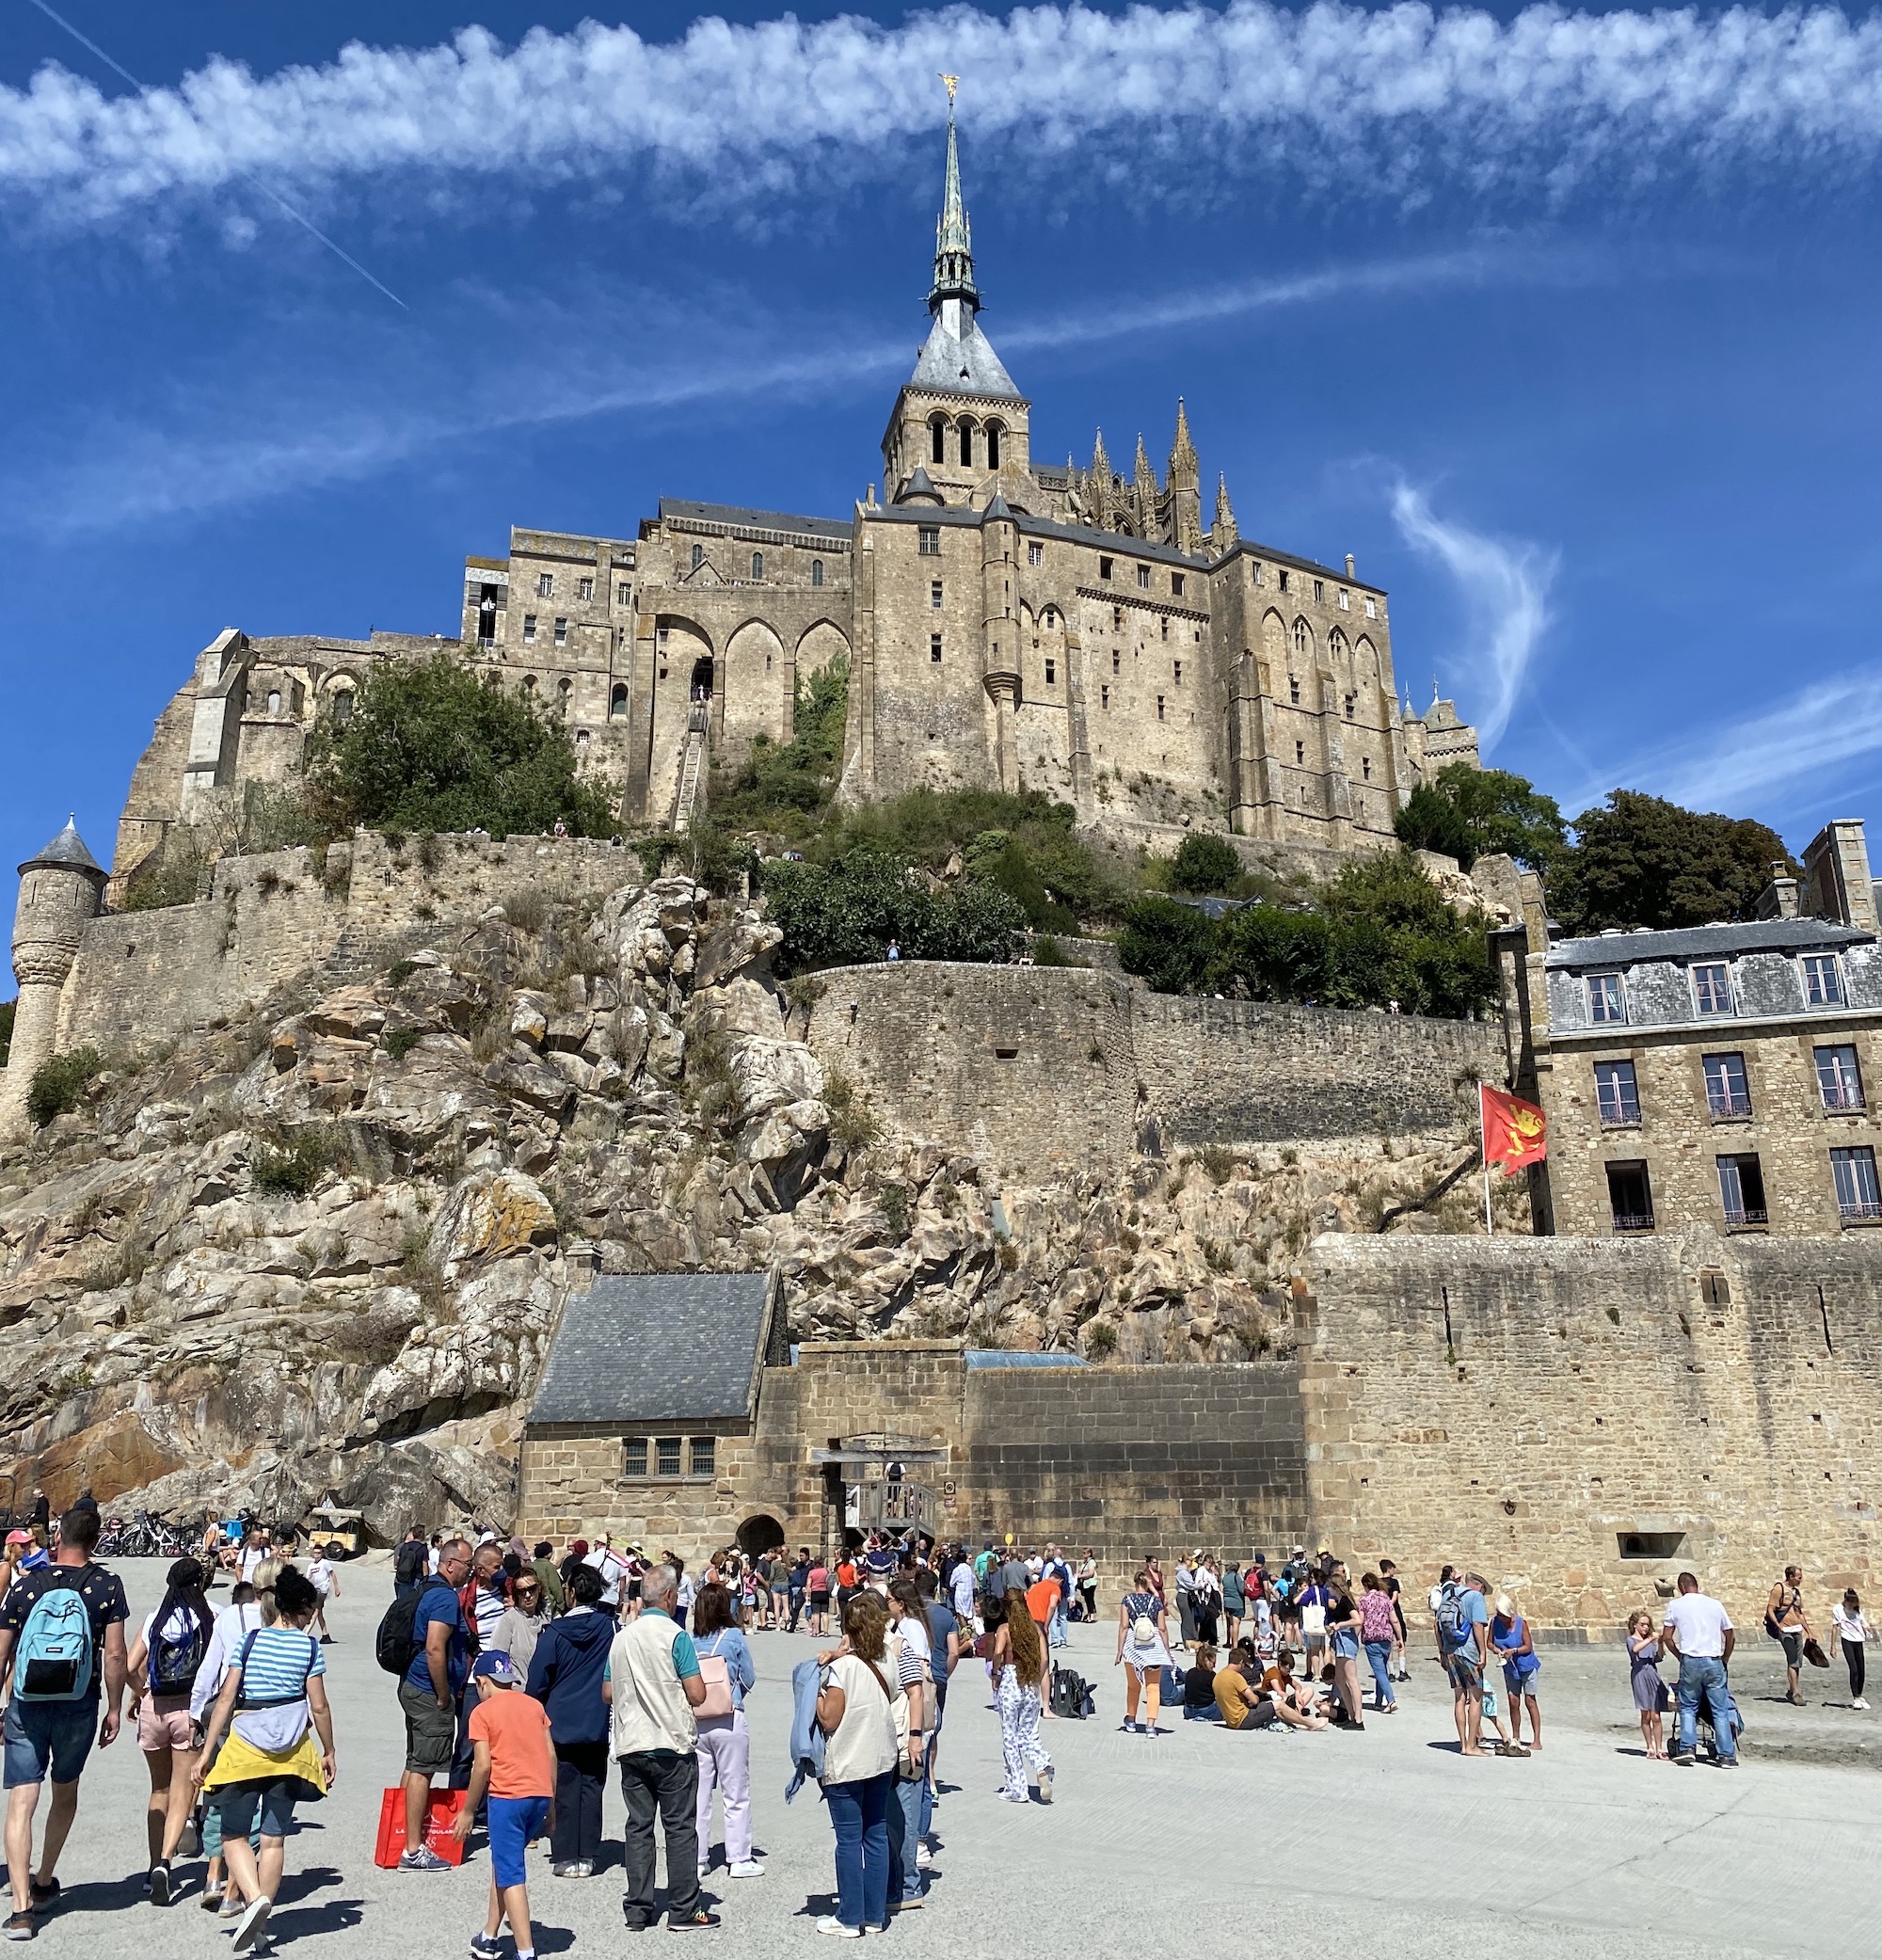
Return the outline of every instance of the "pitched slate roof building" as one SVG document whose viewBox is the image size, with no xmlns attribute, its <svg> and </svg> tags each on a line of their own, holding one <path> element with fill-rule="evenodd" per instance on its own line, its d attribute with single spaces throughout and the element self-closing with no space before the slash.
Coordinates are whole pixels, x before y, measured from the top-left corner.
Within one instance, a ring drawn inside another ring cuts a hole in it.
<svg viewBox="0 0 1882 1960">
<path fill-rule="evenodd" d="M 710 789 L 711 764 L 739 764 L 756 742 L 790 740 L 800 681 L 842 661 L 849 680 L 841 793 L 860 803 L 927 786 L 1034 789 L 1144 837 L 1195 827 L 1339 850 L 1391 840 L 1395 815 L 1425 770 L 1477 758 L 1475 732 L 1443 700 L 1419 718 L 1398 703 L 1385 591 L 1342 567 L 1244 537 L 1220 472 L 1207 523 L 1202 466 L 1182 401 L 1165 471 L 1155 469 L 1140 434 L 1127 475 L 1097 435 L 1088 466 L 1035 457 L 1032 406 L 987 339 L 951 113 L 924 343 L 887 419 L 880 483 L 840 518 L 666 498 L 625 537 L 512 530 L 507 556 L 466 559 L 460 641 L 468 656 L 566 714 L 587 765 L 620 787 L 623 823 L 683 827 Z M 232 629 L 215 641 L 164 716 L 134 780 L 113 869 L 122 875 L 206 799 L 290 771 L 317 715 L 343 716 L 367 662 L 428 651 L 435 642 L 377 633 L 368 642 L 251 638 Z"/>
</svg>

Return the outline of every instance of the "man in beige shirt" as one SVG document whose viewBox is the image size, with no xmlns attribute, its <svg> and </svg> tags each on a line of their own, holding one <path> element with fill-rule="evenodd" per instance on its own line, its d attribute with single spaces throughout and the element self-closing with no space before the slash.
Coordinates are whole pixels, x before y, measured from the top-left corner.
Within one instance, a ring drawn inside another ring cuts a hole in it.
<svg viewBox="0 0 1882 1960">
<path fill-rule="evenodd" d="M 656 1920 L 654 1818 L 661 1818 L 668 1872 L 668 1925 L 674 1929 L 717 1926 L 720 1919 L 701 1905 L 698 1887 L 696 1724 L 693 1711 L 705 1701 L 707 1691 L 691 1637 L 672 1617 L 678 1581 L 671 1566 L 657 1566 L 643 1577 L 642 1614 L 622 1628 L 611 1646 L 602 1690 L 611 1707 L 612 1752 L 618 1760 L 627 1814 L 623 1913 L 629 1930 L 647 1930 Z"/>
</svg>

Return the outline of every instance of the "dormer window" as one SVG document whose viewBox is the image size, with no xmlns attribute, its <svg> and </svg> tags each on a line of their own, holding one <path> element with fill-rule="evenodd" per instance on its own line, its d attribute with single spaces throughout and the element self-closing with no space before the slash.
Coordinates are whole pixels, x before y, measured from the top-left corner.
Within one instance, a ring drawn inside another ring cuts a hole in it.
<svg viewBox="0 0 1882 1960">
<path fill-rule="evenodd" d="M 1837 961 L 1834 954 L 1804 956 L 1801 963 L 1807 1001 L 1811 1006 L 1840 1005 L 1843 1001 Z"/>
<path fill-rule="evenodd" d="M 1697 1012 L 1702 1015 L 1729 1014 L 1733 1012 L 1729 966 L 1725 963 L 1696 964 L 1691 970 Z"/>
<path fill-rule="evenodd" d="M 1599 1024 L 1623 1024 L 1626 1017 L 1621 977 L 1619 973 L 1588 975 L 1587 982 L 1590 1020 Z"/>
</svg>

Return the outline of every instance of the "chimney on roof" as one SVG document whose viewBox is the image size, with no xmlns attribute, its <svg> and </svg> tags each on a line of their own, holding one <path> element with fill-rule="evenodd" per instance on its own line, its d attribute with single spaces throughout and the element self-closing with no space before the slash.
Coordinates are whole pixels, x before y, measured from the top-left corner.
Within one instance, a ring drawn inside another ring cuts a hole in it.
<svg viewBox="0 0 1882 1960">
<path fill-rule="evenodd" d="M 1345 563 L 1347 576 L 1350 580 L 1356 578 L 1355 560 L 1353 553 L 1347 553 Z"/>
</svg>

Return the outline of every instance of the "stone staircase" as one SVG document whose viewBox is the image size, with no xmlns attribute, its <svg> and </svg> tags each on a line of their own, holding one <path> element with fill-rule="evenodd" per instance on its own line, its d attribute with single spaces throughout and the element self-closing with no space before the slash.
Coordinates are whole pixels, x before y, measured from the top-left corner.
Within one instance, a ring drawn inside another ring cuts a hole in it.
<svg viewBox="0 0 1882 1960">
<path fill-rule="evenodd" d="M 701 796 L 706 774 L 710 713 L 710 703 L 701 701 L 693 703 L 690 712 L 687 737 L 679 762 L 678 778 L 669 829 L 676 834 L 683 834 L 690 829 Z"/>
</svg>

